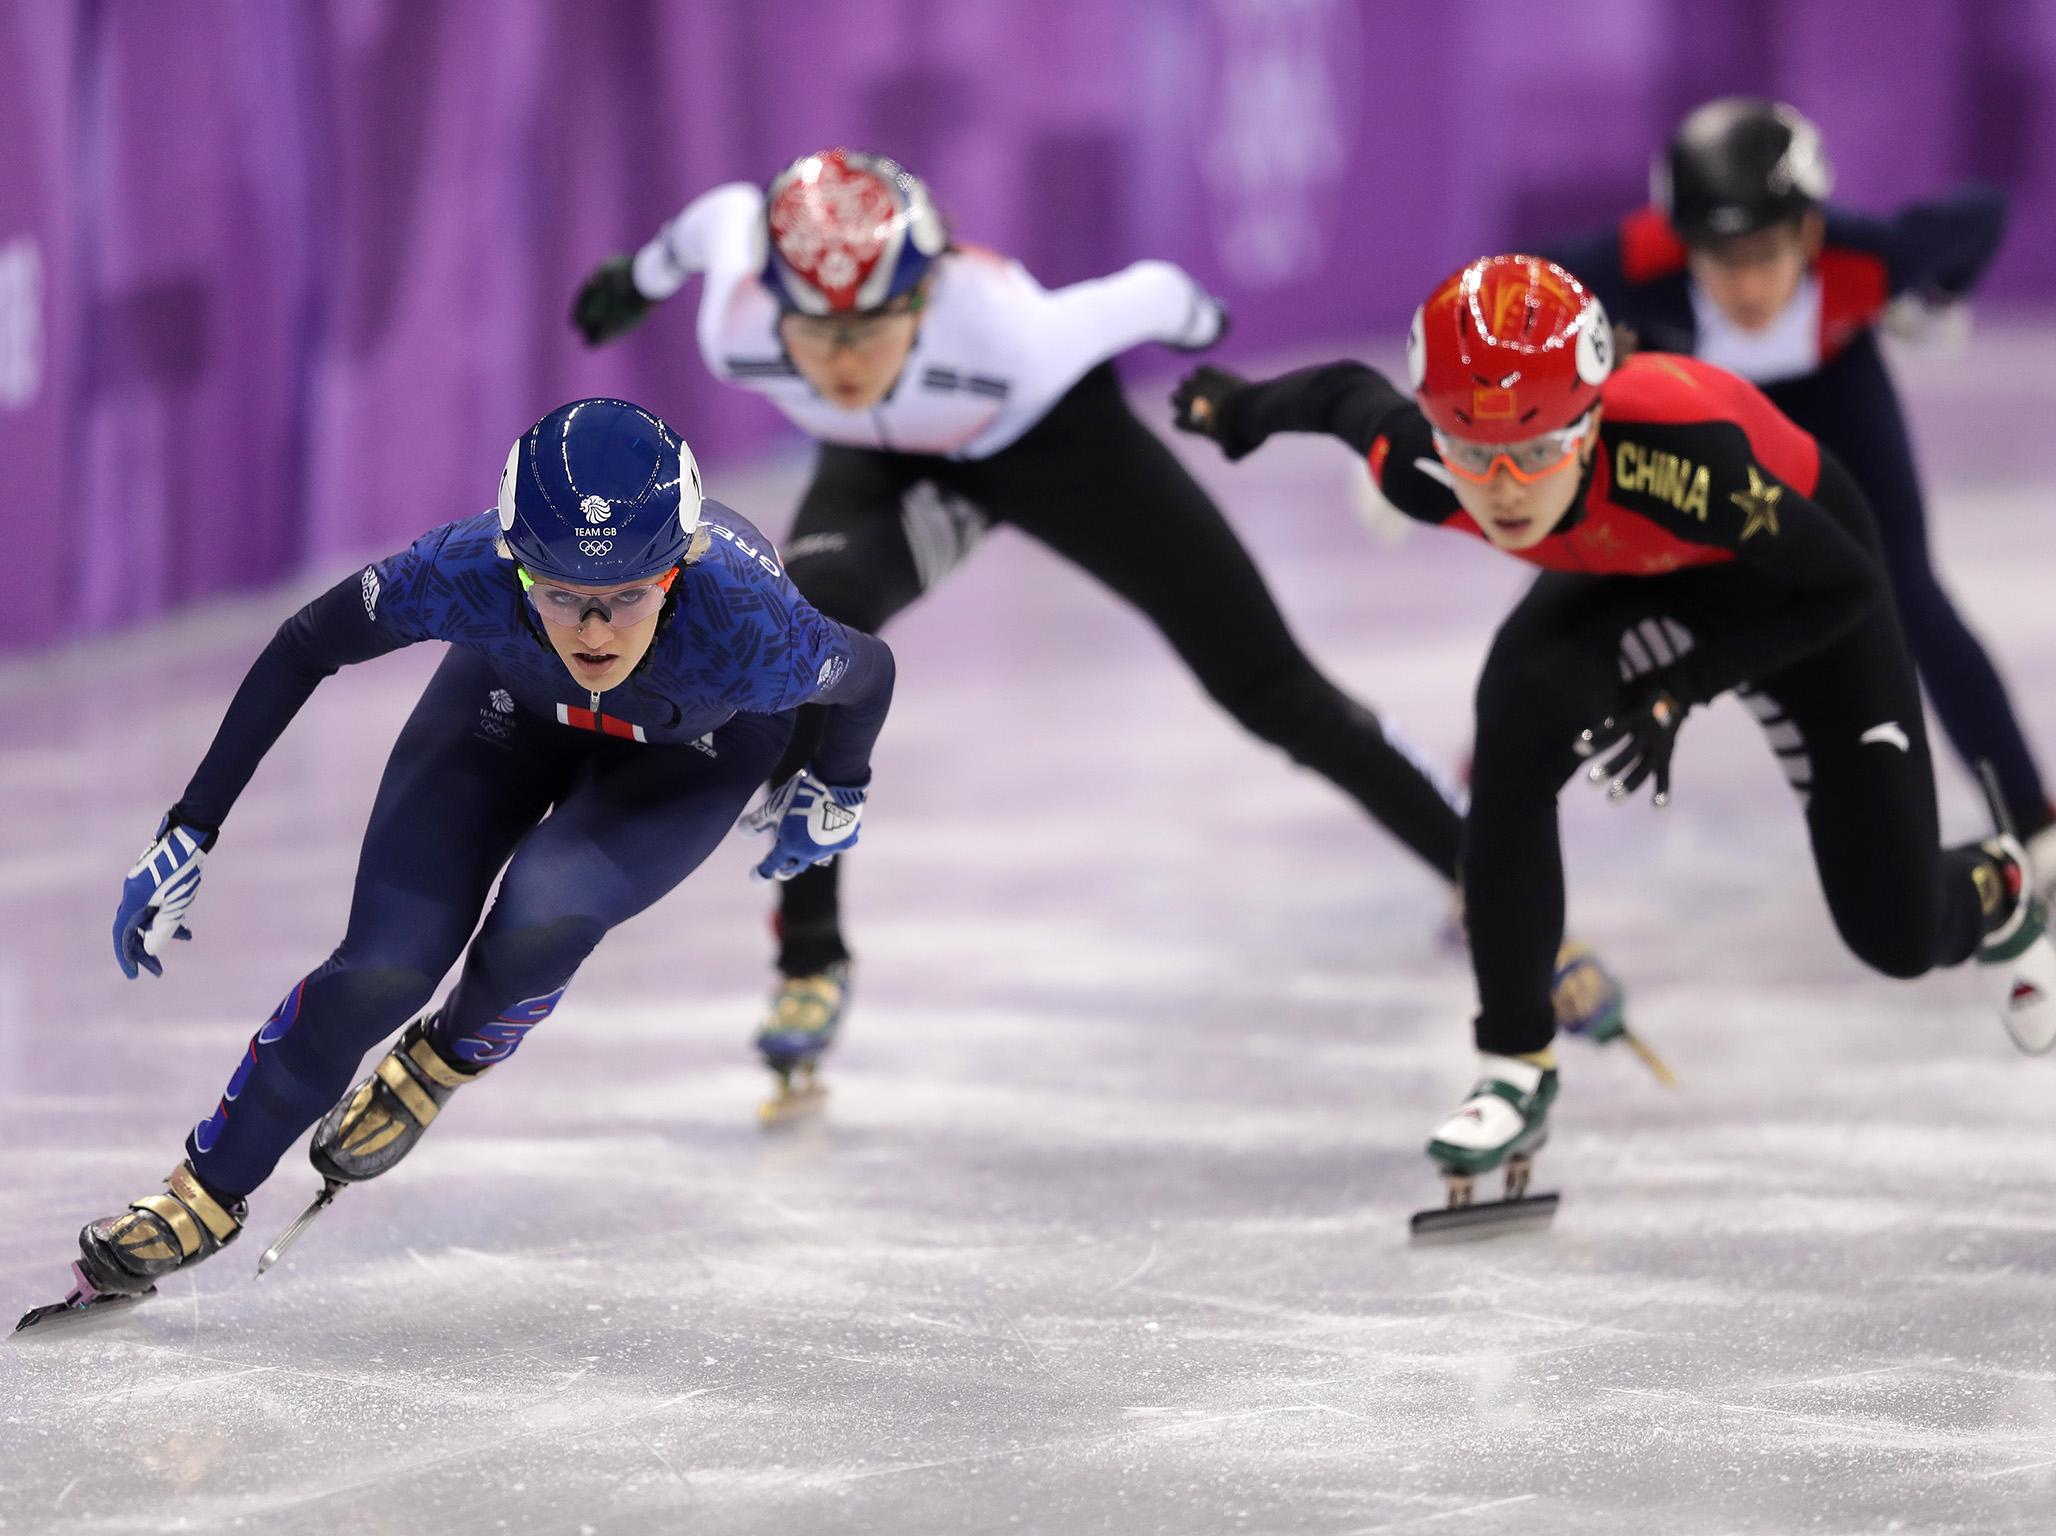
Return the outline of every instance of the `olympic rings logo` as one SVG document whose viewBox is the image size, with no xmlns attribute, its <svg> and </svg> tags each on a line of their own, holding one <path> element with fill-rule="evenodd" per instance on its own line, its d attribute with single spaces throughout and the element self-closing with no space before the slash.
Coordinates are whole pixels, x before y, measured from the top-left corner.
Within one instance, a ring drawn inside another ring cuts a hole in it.
<svg viewBox="0 0 2056 1536">
<path fill-rule="evenodd" d="M 613 540 L 581 540 L 578 547 L 586 557 L 597 558 L 607 556 L 613 547 Z"/>
</svg>

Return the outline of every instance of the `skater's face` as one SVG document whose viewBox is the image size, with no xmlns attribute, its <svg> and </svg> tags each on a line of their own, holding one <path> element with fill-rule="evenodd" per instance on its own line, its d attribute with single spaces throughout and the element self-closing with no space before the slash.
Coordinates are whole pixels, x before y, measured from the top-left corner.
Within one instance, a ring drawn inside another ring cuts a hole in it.
<svg viewBox="0 0 2056 1536">
<path fill-rule="evenodd" d="M 1569 453 L 1556 459 L 1554 466 L 1538 474 L 1515 468 L 1522 444 L 1505 445 L 1481 478 L 1471 469 L 1452 466 L 1451 484 L 1459 502 L 1492 544 L 1514 552 L 1532 548 L 1556 529 L 1573 505 L 1598 440 L 1599 411 L 1593 410 Z"/>
<path fill-rule="evenodd" d="M 824 400 L 841 409 L 855 411 L 874 407 L 892 389 L 913 349 L 920 325 L 921 292 L 917 291 L 879 312 L 864 315 L 812 316 L 788 312 L 780 317 L 779 334 L 794 367 Z"/>
<path fill-rule="evenodd" d="M 1824 235 L 1824 217 L 1816 210 L 1797 219 L 1690 249 L 1689 259 L 1691 278 L 1730 322 L 1744 331 L 1757 331 L 1769 326 L 1794 298 L 1820 251 Z"/>
<path fill-rule="evenodd" d="M 629 678 L 652 645 L 664 597 L 675 571 L 660 579 L 602 587 L 563 582 L 537 583 L 528 587 L 529 600 L 545 618 L 543 631 L 577 683 L 591 692 L 605 692 Z M 579 597 L 593 600 L 581 605 Z"/>
</svg>

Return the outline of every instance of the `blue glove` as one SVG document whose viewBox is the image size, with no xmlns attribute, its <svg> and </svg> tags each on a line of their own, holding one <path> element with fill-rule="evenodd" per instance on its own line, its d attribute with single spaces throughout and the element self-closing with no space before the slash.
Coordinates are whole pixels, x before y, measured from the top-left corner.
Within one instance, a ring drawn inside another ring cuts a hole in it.
<svg viewBox="0 0 2056 1536">
<path fill-rule="evenodd" d="M 748 831 L 774 833 L 774 849 L 752 870 L 758 880 L 788 880 L 815 864 L 824 864 L 857 844 L 867 788 L 826 785 L 805 769 L 767 795 L 763 803 L 742 820 Z"/>
<path fill-rule="evenodd" d="M 175 824 L 168 815 L 161 820 L 156 837 L 126 876 L 113 926 L 113 940 L 118 962 L 125 976 L 135 980 L 141 968 L 156 976 L 162 976 L 161 953 L 173 939 L 190 940 L 192 936 L 182 921 L 197 895 L 204 861 L 218 834 Z"/>
</svg>

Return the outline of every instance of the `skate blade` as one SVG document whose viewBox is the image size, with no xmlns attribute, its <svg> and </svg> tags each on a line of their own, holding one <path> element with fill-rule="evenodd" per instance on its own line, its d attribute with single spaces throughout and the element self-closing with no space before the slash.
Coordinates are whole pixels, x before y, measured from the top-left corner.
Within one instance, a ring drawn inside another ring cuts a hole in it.
<svg viewBox="0 0 2056 1536">
<path fill-rule="evenodd" d="M 342 1181 L 328 1179 L 320 1192 L 301 1214 L 259 1257 L 256 1273 L 260 1279 L 277 1263 L 319 1215 L 331 1204 L 338 1193 L 346 1186 Z"/>
<path fill-rule="evenodd" d="M 97 1292 L 92 1288 L 74 1261 L 73 1268 L 75 1287 L 65 1301 L 37 1307 L 24 1314 L 13 1331 L 16 1338 L 33 1330 L 35 1339 L 46 1339 L 89 1322 L 97 1324 L 107 1321 L 158 1294 L 154 1286 L 134 1295 Z"/>
<path fill-rule="evenodd" d="M 1475 1240 L 1548 1227 L 1558 1209 L 1559 1195 L 1554 1192 L 1415 1212 L 1410 1219 L 1410 1236 L 1414 1247 Z"/>
<path fill-rule="evenodd" d="M 803 1123 L 819 1116 L 825 1108 L 828 1092 L 827 1087 L 817 1082 L 802 1084 L 782 1084 L 774 1096 L 760 1104 L 758 1114 L 759 1126 L 766 1130 L 776 1130 Z"/>
<path fill-rule="evenodd" d="M 1673 1071 L 1646 1041 L 1631 1029 L 1624 1028 L 1621 1037 L 1631 1050 L 1643 1063 L 1663 1087 L 1674 1090 L 1679 1088 L 1679 1082 Z"/>
</svg>

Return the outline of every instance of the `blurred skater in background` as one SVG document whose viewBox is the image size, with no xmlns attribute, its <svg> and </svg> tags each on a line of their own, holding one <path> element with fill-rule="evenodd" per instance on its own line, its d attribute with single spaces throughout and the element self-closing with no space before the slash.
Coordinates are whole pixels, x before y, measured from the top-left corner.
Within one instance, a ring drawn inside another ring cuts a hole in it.
<svg viewBox="0 0 2056 1536">
<path fill-rule="evenodd" d="M 1965 299 L 1999 249 L 2007 207 L 1998 189 L 1976 184 L 1878 218 L 1830 203 L 1831 169 L 1817 127 L 1789 105 L 1748 97 L 1710 101 L 1688 116 L 1653 167 L 1654 202 L 1605 235 L 1540 245 L 1540 251 L 1578 275 L 1642 347 L 1698 357 L 1746 378 L 1849 469 L 1876 519 L 1885 571 L 1916 668 L 1943 731 L 1965 762 L 1990 761 L 2045 898 L 2056 885 L 2056 820 L 2032 751 L 1995 665 L 1936 574 L 1930 553 L 1925 499 L 1900 403 L 1879 346 L 1877 326 L 1919 334 L 1945 333 L 1963 323 Z"/>
<path fill-rule="evenodd" d="M 603 262 L 577 295 L 573 321 L 595 346 L 625 333 L 696 273 L 705 276 L 696 325 L 699 350 L 714 376 L 763 395 L 822 446 L 785 548 L 792 579 L 821 611 L 873 632 L 943 579 L 993 522 L 1014 526 L 1093 576 L 1153 622 L 1204 688 L 1241 726 L 1342 788 L 1446 884 L 1456 877 L 1460 820 L 1457 798 L 1372 711 L 1338 690 L 1297 645 L 1249 554 L 1211 500 L 1126 403 L 1109 359 L 1149 341 L 1187 350 L 1209 347 L 1224 334 L 1226 312 L 1188 274 L 1166 261 L 1141 261 L 1105 278 L 1046 291 L 1016 262 L 953 242 L 925 184 L 886 157 L 840 149 L 800 157 L 769 184 L 728 183 L 700 196 L 638 252 Z M 808 872 L 784 887 L 776 926 L 781 982 L 756 1044 L 780 1082 L 768 1119 L 792 1109 L 794 1076 L 808 1077 L 846 1014 L 851 974 L 833 867 Z M 1620 1027 L 1620 990 L 1581 946 L 1566 955 L 1559 988 L 1566 1025 L 1604 1036 Z M 805 754 L 815 725 L 804 710 L 784 771 Z"/>
</svg>

